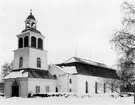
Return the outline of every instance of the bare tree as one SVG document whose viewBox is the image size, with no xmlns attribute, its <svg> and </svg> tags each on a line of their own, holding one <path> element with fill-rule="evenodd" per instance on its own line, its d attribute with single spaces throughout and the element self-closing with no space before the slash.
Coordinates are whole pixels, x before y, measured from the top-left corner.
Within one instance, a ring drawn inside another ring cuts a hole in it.
<svg viewBox="0 0 135 105">
<path fill-rule="evenodd" d="M 2 72 L 1 70 L 2 78 L 3 78 L 9 74 L 12 70 L 12 63 L 5 63 L 2 67 Z"/>
<path fill-rule="evenodd" d="M 118 63 L 118 75 L 120 76 L 121 84 L 124 87 L 131 87 L 129 88 L 133 91 L 131 92 L 135 92 L 135 61 L 135 7 L 133 5 L 126 2 L 125 1 L 122 5 L 122 9 L 123 15 L 124 16 L 122 22 L 122 28 L 118 30 L 115 31 L 113 36 L 110 42 L 111 42 L 112 46 L 116 51 L 119 56 Z M 134 99 L 134 104 L 135 102 L 135 97 Z"/>
</svg>

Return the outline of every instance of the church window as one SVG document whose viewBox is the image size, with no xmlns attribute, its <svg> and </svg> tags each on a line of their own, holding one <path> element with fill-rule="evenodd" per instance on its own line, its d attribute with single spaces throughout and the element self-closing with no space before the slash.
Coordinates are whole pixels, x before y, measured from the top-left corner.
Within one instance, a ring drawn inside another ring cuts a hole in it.
<svg viewBox="0 0 135 105">
<path fill-rule="evenodd" d="M 37 67 L 41 68 L 41 59 L 39 58 L 37 58 Z"/>
<path fill-rule="evenodd" d="M 30 28 L 30 24 L 31 23 L 27 22 L 26 27 L 27 29 Z"/>
<path fill-rule="evenodd" d="M 104 93 L 106 93 L 106 83 L 104 83 Z"/>
<path fill-rule="evenodd" d="M 29 41 L 29 37 L 27 35 L 24 39 L 24 47 L 28 47 Z"/>
<path fill-rule="evenodd" d="M 50 90 L 49 86 L 46 86 L 46 92 L 50 92 Z"/>
<path fill-rule="evenodd" d="M 57 79 L 57 76 L 55 75 L 52 76 Z"/>
<path fill-rule="evenodd" d="M 22 56 L 19 60 L 19 68 L 22 68 L 23 66 L 23 60 Z"/>
<path fill-rule="evenodd" d="M 72 92 L 72 89 L 69 89 L 69 92 Z"/>
<path fill-rule="evenodd" d="M 32 47 L 36 47 L 36 39 L 33 35 L 31 38 L 31 45 Z"/>
<path fill-rule="evenodd" d="M 32 21 L 31 26 L 32 28 L 36 28 L 36 24 L 33 22 Z"/>
<path fill-rule="evenodd" d="M 114 84 L 112 82 L 111 87 L 111 91 L 113 94 L 114 90 Z"/>
<path fill-rule="evenodd" d="M 43 41 L 40 37 L 38 40 L 38 47 L 39 49 L 43 49 Z"/>
<path fill-rule="evenodd" d="M 36 86 L 36 93 L 40 93 L 40 86 Z"/>
<path fill-rule="evenodd" d="M 20 38 L 19 41 L 19 48 L 22 48 L 23 46 L 23 38 Z"/>
<path fill-rule="evenodd" d="M 56 92 L 58 92 L 58 88 L 56 86 Z"/>
<path fill-rule="evenodd" d="M 88 82 L 86 80 L 85 84 L 86 88 L 85 92 L 88 93 Z"/>
<path fill-rule="evenodd" d="M 98 91 L 98 84 L 99 83 L 95 82 L 95 92 L 97 95 Z"/>
<path fill-rule="evenodd" d="M 69 82 L 70 82 L 71 85 L 72 81 L 71 78 Z"/>
</svg>

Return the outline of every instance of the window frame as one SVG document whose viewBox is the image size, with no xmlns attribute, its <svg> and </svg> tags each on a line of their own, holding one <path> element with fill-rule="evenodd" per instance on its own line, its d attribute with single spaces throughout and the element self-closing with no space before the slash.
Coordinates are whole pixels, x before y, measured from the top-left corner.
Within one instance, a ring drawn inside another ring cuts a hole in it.
<svg viewBox="0 0 135 105">
<path fill-rule="evenodd" d="M 40 93 L 40 86 L 38 84 L 36 87 L 36 92 L 37 94 Z"/>
<path fill-rule="evenodd" d="M 20 57 L 19 60 L 19 68 L 23 68 L 23 57 Z"/>
<path fill-rule="evenodd" d="M 41 60 L 38 56 L 37 61 L 37 68 L 41 68 Z"/>
<path fill-rule="evenodd" d="M 50 91 L 50 86 L 45 86 L 46 93 L 49 93 Z"/>
</svg>

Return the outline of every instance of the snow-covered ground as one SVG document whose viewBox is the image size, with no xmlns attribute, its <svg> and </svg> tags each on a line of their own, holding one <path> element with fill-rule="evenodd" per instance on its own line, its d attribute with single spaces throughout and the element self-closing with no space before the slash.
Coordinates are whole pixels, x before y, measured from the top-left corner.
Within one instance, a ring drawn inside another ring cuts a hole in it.
<svg viewBox="0 0 135 105">
<path fill-rule="evenodd" d="M 91 97 L 91 94 L 89 98 L 88 96 L 83 97 L 79 96 L 81 97 L 77 97 L 71 96 L 66 98 L 64 97 L 47 97 L 42 98 L 38 97 L 32 98 L 19 98 L 15 97 L 9 98 L 0 97 L 0 105 L 58 105 L 62 104 L 60 105 L 67 104 L 76 104 L 76 105 L 80 104 L 87 105 L 85 104 L 90 105 L 117 105 L 121 104 L 125 105 L 129 105 L 133 104 L 133 97 L 111 97 L 107 95 L 92 95 Z"/>
</svg>

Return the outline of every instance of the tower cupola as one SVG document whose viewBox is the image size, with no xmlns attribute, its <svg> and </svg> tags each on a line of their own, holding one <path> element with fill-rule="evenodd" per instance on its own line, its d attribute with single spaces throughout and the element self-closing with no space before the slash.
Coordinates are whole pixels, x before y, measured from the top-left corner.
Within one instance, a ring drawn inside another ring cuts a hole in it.
<svg viewBox="0 0 135 105">
<path fill-rule="evenodd" d="M 30 10 L 30 14 L 25 21 L 25 29 L 30 29 L 31 28 L 36 29 L 37 22 L 35 18 L 32 14 L 32 10 Z"/>
</svg>

